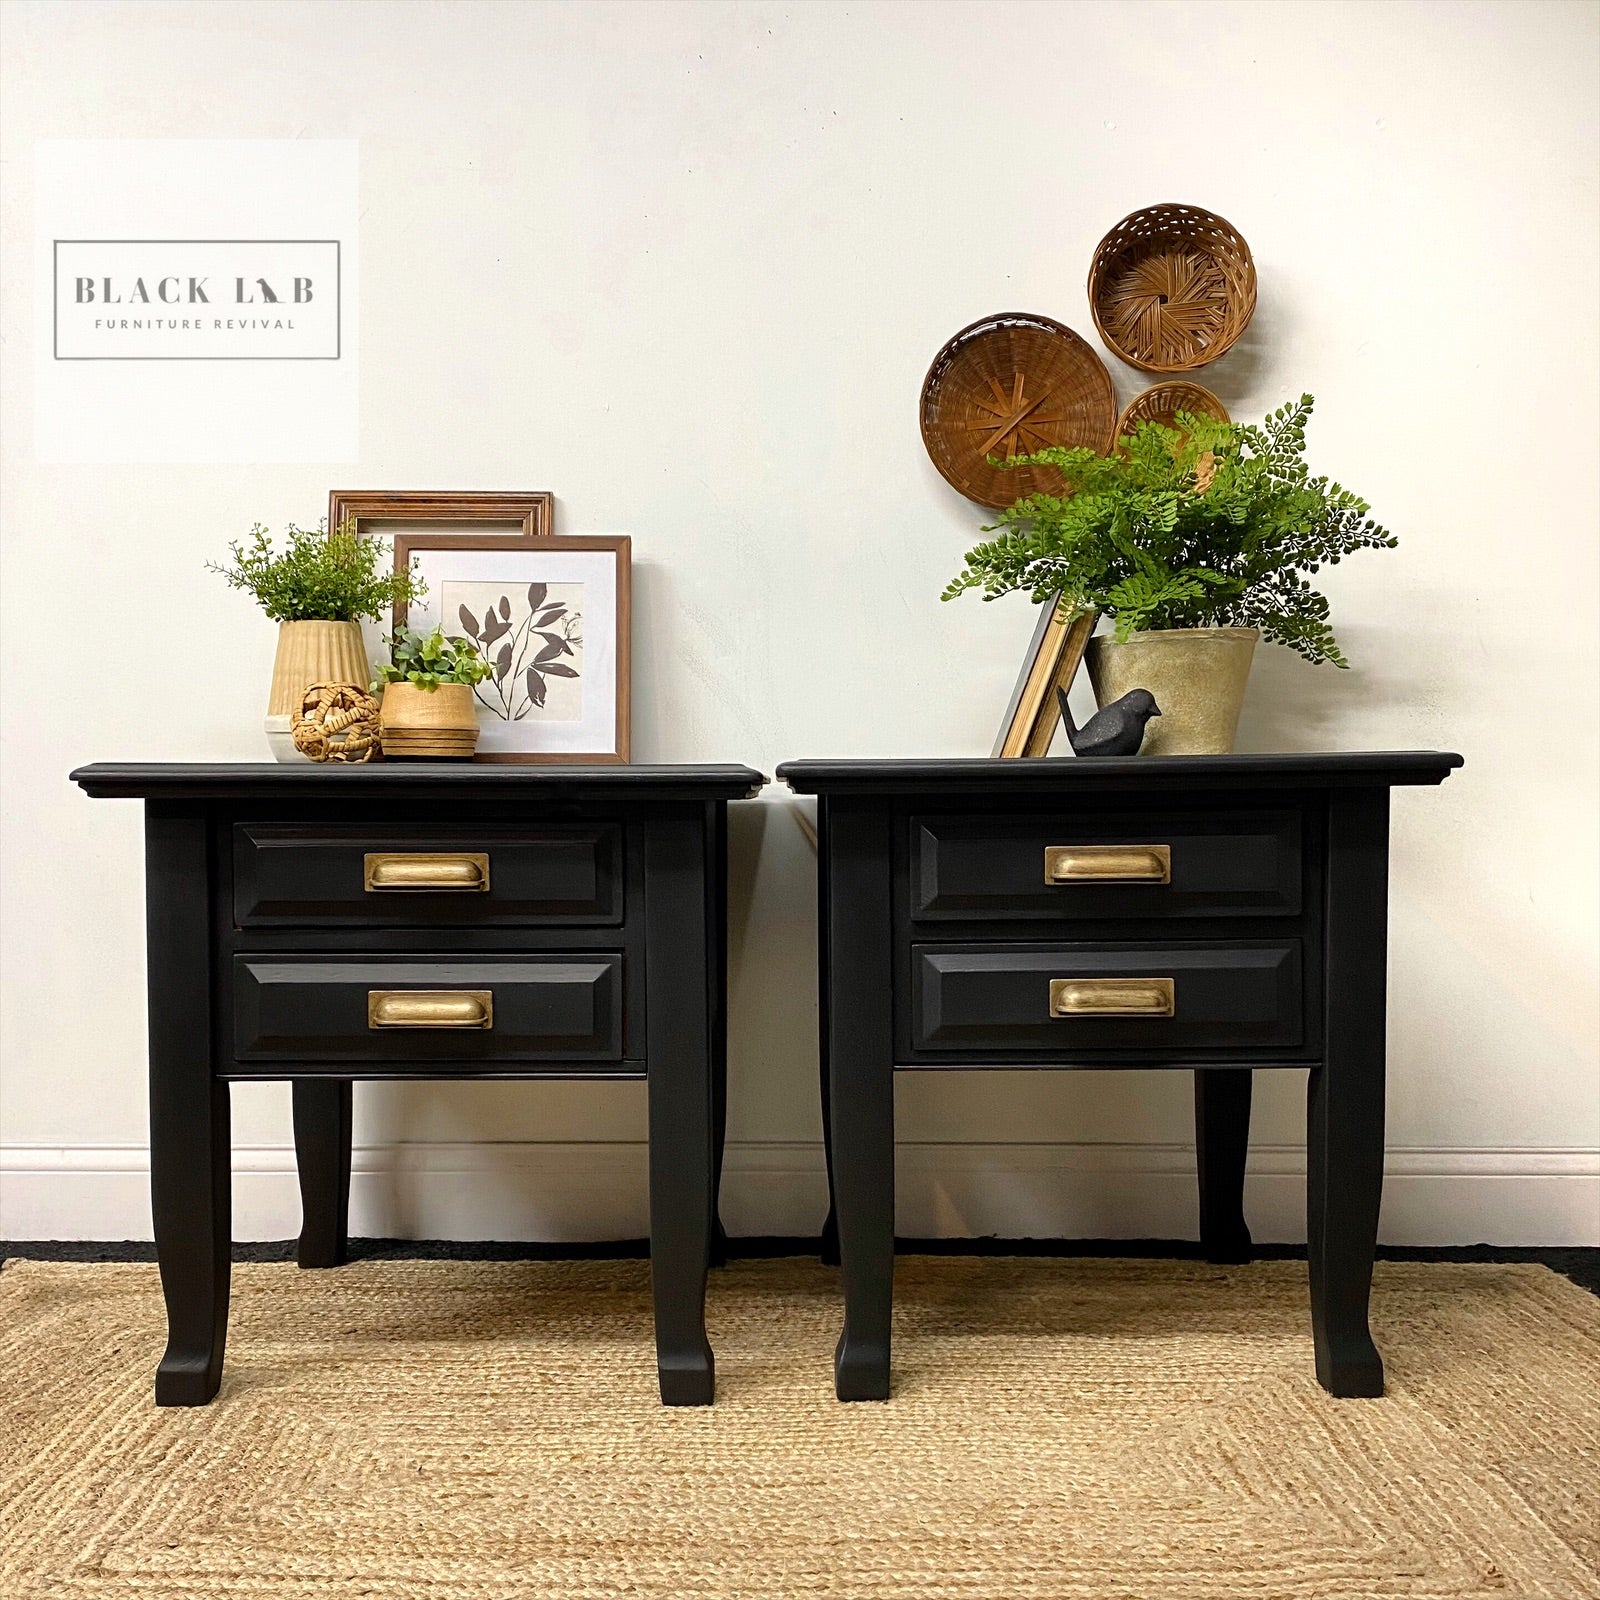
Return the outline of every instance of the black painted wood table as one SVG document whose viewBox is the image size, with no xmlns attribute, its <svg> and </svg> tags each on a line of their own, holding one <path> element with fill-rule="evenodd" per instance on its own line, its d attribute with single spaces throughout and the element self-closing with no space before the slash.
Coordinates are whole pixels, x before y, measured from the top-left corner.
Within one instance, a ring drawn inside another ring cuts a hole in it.
<svg viewBox="0 0 1600 1600">
<path fill-rule="evenodd" d="M 710 1404 L 715 1371 L 704 1323 L 704 1282 L 713 1248 L 725 1094 L 726 803 L 755 793 L 765 780 L 746 766 L 526 766 L 440 762 L 385 762 L 362 766 L 94 764 L 71 774 L 89 795 L 144 800 L 153 1220 L 169 1333 L 154 1385 L 158 1405 L 201 1405 L 213 1398 L 221 1377 L 229 1295 L 230 1221 L 229 1083 L 290 1078 L 303 1208 L 300 1265 L 336 1266 L 346 1254 L 353 1079 L 568 1078 L 648 1080 L 650 1237 L 660 1395 L 667 1404 Z"/>
<path fill-rule="evenodd" d="M 777 769 L 794 791 L 818 796 L 822 1085 L 833 1207 L 826 1244 L 841 1257 L 847 1312 L 834 1366 L 840 1400 L 888 1398 L 894 1209 L 894 1074 L 897 1069 L 1020 1068 L 1191 1068 L 1194 1072 L 1202 1246 L 1213 1261 L 1248 1261 L 1252 1247 L 1242 1203 L 1253 1069 L 1309 1068 L 1307 1185 L 1311 1303 L 1317 1377 L 1336 1396 L 1381 1395 L 1384 1370 L 1368 1329 L 1368 1301 L 1382 1183 L 1389 804 L 1393 786 L 1439 784 L 1462 760 L 1456 754 L 1418 753 L 995 760 L 801 760 Z"/>
</svg>

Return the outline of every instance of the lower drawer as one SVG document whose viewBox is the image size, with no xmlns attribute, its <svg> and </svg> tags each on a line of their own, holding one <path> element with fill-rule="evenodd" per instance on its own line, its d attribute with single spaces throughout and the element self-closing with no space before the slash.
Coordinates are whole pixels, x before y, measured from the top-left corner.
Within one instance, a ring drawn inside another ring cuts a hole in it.
<svg viewBox="0 0 1600 1600">
<path fill-rule="evenodd" d="M 622 954 L 586 952 L 580 955 L 541 954 L 482 958 L 350 957 L 242 955 L 234 958 L 234 1052 L 237 1062 L 469 1063 L 478 1067 L 547 1061 L 620 1062 L 624 1054 Z"/>
<path fill-rule="evenodd" d="M 1304 1036 L 1300 941 L 1278 942 L 1111 944 L 919 945 L 912 948 L 912 1045 L 915 1050 L 1071 1052 L 1075 1048 L 1126 1049 L 1294 1047 Z"/>
</svg>

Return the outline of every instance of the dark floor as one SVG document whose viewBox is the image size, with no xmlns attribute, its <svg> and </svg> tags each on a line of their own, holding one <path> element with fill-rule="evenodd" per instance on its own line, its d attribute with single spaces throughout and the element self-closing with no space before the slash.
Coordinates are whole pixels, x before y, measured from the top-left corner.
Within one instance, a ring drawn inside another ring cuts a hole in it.
<svg viewBox="0 0 1600 1600">
<path fill-rule="evenodd" d="M 502 1242 L 351 1239 L 351 1259 L 456 1259 L 483 1260 L 644 1258 L 648 1253 L 647 1240 L 568 1244 Z M 904 1254 L 1081 1256 L 1198 1259 L 1199 1245 L 1188 1241 L 1138 1240 L 1010 1240 L 989 1239 L 897 1240 L 897 1252 Z M 1592 1293 L 1600 1295 L 1600 1247 L 1505 1247 L 1477 1245 L 1453 1247 L 1379 1247 L 1382 1260 L 1474 1262 L 1533 1262 L 1550 1267 Z M 147 1241 L 0 1242 L 0 1260 L 11 1256 L 54 1261 L 155 1261 L 154 1245 Z M 729 1241 L 729 1257 L 743 1259 L 816 1254 L 817 1240 L 808 1238 L 737 1238 Z M 294 1259 L 294 1241 L 235 1243 L 233 1255 L 236 1261 L 277 1261 Z M 1305 1259 L 1305 1246 L 1257 1245 L 1256 1259 Z"/>
</svg>

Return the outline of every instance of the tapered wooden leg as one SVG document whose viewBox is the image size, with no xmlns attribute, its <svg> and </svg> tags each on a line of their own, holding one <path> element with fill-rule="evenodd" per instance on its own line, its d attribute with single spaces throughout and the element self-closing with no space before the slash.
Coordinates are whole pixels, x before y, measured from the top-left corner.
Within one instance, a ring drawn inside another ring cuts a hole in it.
<svg viewBox="0 0 1600 1600">
<path fill-rule="evenodd" d="M 647 844 L 647 1032 L 651 1255 L 658 1375 L 662 1402 L 669 1405 L 710 1405 L 714 1396 L 714 1360 L 705 1330 L 704 1299 L 714 1226 L 714 1126 L 712 1052 L 712 1000 L 707 962 L 706 834 L 699 810 L 681 818 L 663 818 L 650 823 Z"/>
<path fill-rule="evenodd" d="M 1201 1245 L 1207 1260 L 1216 1263 L 1243 1263 L 1252 1260 L 1252 1239 L 1244 1217 L 1243 1200 L 1250 1120 L 1252 1081 L 1251 1069 L 1198 1069 L 1194 1072 L 1196 1141 Z"/>
<path fill-rule="evenodd" d="M 156 1371 L 155 1400 L 159 1406 L 193 1406 L 208 1403 L 219 1387 L 225 1347 L 231 1252 L 230 1133 L 228 1085 L 215 1077 L 211 1054 L 207 820 L 202 806 L 149 802 L 146 809 L 147 920 L 152 1217 L 168 1327 L 167 1346 Z"/>
<path fill-rule="evenodd" d="M 835 1356 L 835 1388 L 839 1400 L 885 1400 L 890 1394 L 894 1208 L 894 1131 L 889 821 L 886 811 L 829 798 L 824 802 L 828 810 L 828 1000 L 825 1018 L 834 1191 L 846 1317 Z"/>
<path fill-rule="evenodd" d="M 296 1079 L 292 1085 L 294 1138 L 303 1217 L 296 1255 L 301 1268 L 333 1267 L 345 1263 L 348 1252 L 348 1217 L 352 1129 L 352 1084 L 346 1079 Z"/>
<path fill-rule="evenodd" d="M 1383 1365 L 1369 1331 L 1368 1306 L 1382 1191 L 1385 1105 L 1385 1014 L 1388 791 L 1337 792 L 1330 800 L 1327 929 L 1328 997 L 1323 1066 L 1311 1070 L 1308 1088 L 1308 1252 L 1317 1377 L 1337 1397 L 1369 1397 L 1383 1394 Z"/>
<path fill-rule="evenodd" d="M 218 1390 L 223 1366 L 229 1298 L 231 1254 L 230 1125 L 228 1084 L 216 1080 L 192 1096 L 152 1092 L 151 1144 L 152 1210 L 161 1284 L 166 1307 L 168 1340 L 155 1377 L 155 1401 L 158 1406 L 192 1406 L 207 1404 Z"/>
<path fill-rule="evenodd" d="M 1383 1365 L 1369 1331 L 1368 1308 L 1381 1196 L 1383 1149 L 1383 1093 L 1381 1079 L 1375 1097 L 1361 1077 L 1342 1077 L 1330 1066 L 1311 1071 L 1308 1096 L 1308 1250 L 1317 1377 L 1327 1391 L 1341 1397 L 1369 1397 L 1383 1394 Z"/>
</svg>

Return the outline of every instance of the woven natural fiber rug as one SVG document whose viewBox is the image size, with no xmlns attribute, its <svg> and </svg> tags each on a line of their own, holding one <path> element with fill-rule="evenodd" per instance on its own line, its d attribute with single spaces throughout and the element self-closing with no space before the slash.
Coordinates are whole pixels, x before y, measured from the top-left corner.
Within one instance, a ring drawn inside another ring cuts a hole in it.
<svg viewBox="0 0 1600 1600">
<path fill-rule="evenodd" d="M 895 1398 L 887 1405 L 835 1403 L 830 1358 L 841 1310 L 836 1274 L 809 1262 L 748 1262 L 714 1273 L 709 1318 L 720 1370 L 716 1408 L 668 1411 L 656 1404 L 647 1271 L 642 1263 L 363 1262 L 320 1273 L 277 1264 L 236 1266 L 227 1374 L 209 1409 L 156 1411 L 149 1388 L 164 1329 L 154 1266 L 7 1263 L 0 1286 L 0 1596 L 363 1598 L 374 1600 L 610 1600 L 614 1597 L 845 1597 L 856 1600 L 1346 1600 L 1600 1596 L 1600 1302 L 1541 1266 L 1380 1264 L 1373 1313 L 1391 1384 L 1383 1401 L 1332 1401 L 1314 1382 L 1303 1265 L 903 1257 L 897 1271 Z"/>
</svg>

